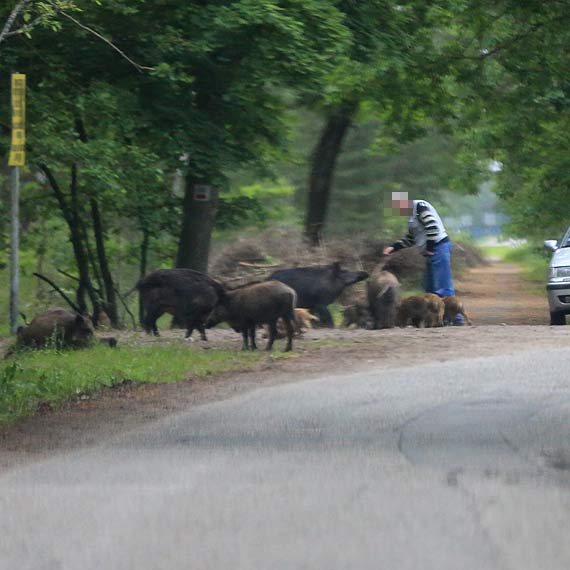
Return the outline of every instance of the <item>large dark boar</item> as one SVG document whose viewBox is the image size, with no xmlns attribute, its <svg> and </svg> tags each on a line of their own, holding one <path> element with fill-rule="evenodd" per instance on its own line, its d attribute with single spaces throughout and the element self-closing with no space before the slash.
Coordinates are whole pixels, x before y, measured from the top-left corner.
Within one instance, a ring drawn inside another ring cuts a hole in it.
<svg viewBox="0 0 570 570">
<path fill-rule="evenodd" d="M 392 273 L 388 271 L 379 269 L 373 272 L 370 279 L 367 284 L 369 310 L 372 316 L 375 329 L 393 328 L 396 324 L 397 310 L 400 303 L 400 284 L 396 276 Z"/>
<path fill-rule="evenodd" d="M 335 301 L 345 288 L 368 278 L 368 273 L 361 271 L 355 272 L 342 269 L 339 263 L 334 263 L 328 266 L 303 267 L 280 270 L 273 273 L 267 280 L 272 281 L 279 281 L 293 288 L 297 294 L 297 303 L 299 307 L 309 309 L 318 316 L 321 324 L 326 327 L 334 327 L 333 320 L 327 306 Z"/>
<path fill-rule="evenodd" d="M 267 324 L 269 329 L 269 339 L 266 349 L 270 351 L 277 335 L 277 322 L 281 317 L 287 332 L 287 343 L 285 351 L 292 351 L 292 342 L 294 331 L 294 312 L 296 301 L 296 294 L 294 290 L 283 283 L 266 281 L 247 285 L 228 291 L 208 319 L 207 326 L 211 327 L 223 321 L 228 322 L 236 332 L 241 332 L 243 337 L 243 350 L 257 349 L 255 340 L 256 326 L 260 324 Z"/>
<path fill-rule="evenodd" d="M 35 348 L 41 348 L 52 344 L 59 348 L 82 348 L 88 346 L 94 339 L 94 328 L 90 318 L 66 310 L 62 308 L 53 308 L 37 316 L 27 326 L 18 328 L 15 349 L 26 347 Z"/>
<path fill-rule="evenodd" d="M 224 289 L 222 285 L 205 274 L 189 269 L 178 268 L 157 270 L 142 278 L 136 285 L 142 300 L 144 315 L 142 325 L 147 332 L 158 336 L 156 321 L 165 313 L 171 314 L 187 327 L 186 338 L 190 337 L 194 329 L 198 329 L 201 335 L 202 340 L 207 340 L 204 326 L 205 320 L 224 295 Z"/>
</svg>

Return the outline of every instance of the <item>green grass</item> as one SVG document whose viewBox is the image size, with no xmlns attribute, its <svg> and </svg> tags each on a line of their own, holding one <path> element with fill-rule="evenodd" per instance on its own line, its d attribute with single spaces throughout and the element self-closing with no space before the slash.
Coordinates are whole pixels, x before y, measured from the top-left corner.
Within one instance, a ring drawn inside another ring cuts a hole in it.
<svg viewBox="0 0 570 570">
<path fill-rule="evenodd" d="M 532 292 L 543 293 L 546 280 L 549 262 L 549 255 L 539 247 L 528 244 L 509 249 L 505 256 L 503 261 L 516 264 L 521 267 L 523 279 L 529 284 L 529 288 Z"/>
<path fill-rule="evenodd" d="M 504 260 L 513 250 L 519 248 L 513 248 L 513 246 L 507 245 L 487 245 L 483 246 L 480 246 L 482 253 L 485 258 Z"/>
<path fill-rule="evenodd" d="M 549 264 L 549 255 L 539 246 L 535 244 L 526 244 L 517 246 L 502 245 L 481 246 L 483 253 L 486 258 L 493 258 L 504 262 L 518 265 L 521 269 L 523 279 L 527 282 L 530 291 L 543 293 Z"/>
<path fill-rule="evenodd" d="M 145 382 L 174 382 L 190 378 L 203 378 L 216 373 L 252 367 L 263 358 L 263 353 L 240 352 L 214 349 L 205 350 L 180 344 L 160 346 L 129 346 L 116 349 L 100 346 L 88 350 L 59 352 L 52 350 L 25 353 L 0 363 L 0 425 L 12 422 L 27 415 L 33 414 L 42 403 L 55 407 L 74 396 L 95 391 L 103 387 L 109 387 L 124 381 Z"/>
</svg>

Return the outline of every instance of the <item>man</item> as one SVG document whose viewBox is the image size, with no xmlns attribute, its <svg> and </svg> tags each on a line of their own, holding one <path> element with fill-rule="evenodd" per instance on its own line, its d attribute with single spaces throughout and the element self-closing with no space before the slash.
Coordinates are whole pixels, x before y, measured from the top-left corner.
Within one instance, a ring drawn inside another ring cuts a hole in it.
<svg viewBox="0 0 570 570">
<path fill-rule="evenodd" d="M 419 246 L 426 257 L 426 271 L 424 281 L 424 288 L 426 292 L 436 294 L 441 297 L 455 295 L 451 271 L 451 243 L 442 221 L 434 207 L 428 201 L 418 200 L 409 200 L 407 192 L 392 192 L 392 208 L 402 215 L 408 216 L 408 231 L 407 235 L 384 249 L 384 254 L 389 255 L 395 251 L 415 245 Z M 457 325 L 464 325 L 463 318 L 459 315 L 455 323 Z"/>
</svg>

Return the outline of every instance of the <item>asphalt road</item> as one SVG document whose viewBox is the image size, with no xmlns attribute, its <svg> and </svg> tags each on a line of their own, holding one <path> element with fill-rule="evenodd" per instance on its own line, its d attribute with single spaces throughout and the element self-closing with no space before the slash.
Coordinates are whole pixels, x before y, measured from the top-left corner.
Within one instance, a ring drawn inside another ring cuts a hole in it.
<svg viewBox="0 0 570 570">
<path fill-rule="evenodd" d="M 0 569 L 125 570 L 195 569 L 294 570 L 304 569 L 463 570 L 513 569 L 568 570 L 570 561 L 570 348 L 425 365 L 395 370 L 371 370 L 261 389 L 218 403 L 201 406 L 129 434 L 119 434 L 106 445 L 66 454 L 8 473 L 0 478 Z"/>
</svg>

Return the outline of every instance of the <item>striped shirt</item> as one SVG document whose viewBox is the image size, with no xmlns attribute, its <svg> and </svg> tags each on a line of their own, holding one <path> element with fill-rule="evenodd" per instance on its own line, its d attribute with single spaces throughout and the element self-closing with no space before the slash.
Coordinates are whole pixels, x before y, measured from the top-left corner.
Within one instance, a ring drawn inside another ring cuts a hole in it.
<svg viewBox="0 0 570 570">
<path fill-rule="evenodd" d="M 429 251 L 433 251 L 436 244 L 442 241 L 448 241 L 448 235 L 442 221 L 434 207 L 428 201 L 417 200 L 413 200 L 412 213 L 408 221 L 408 234 L 392 245 L 394 251 L 411 246 L 416 245 Z"/>
</svg>

